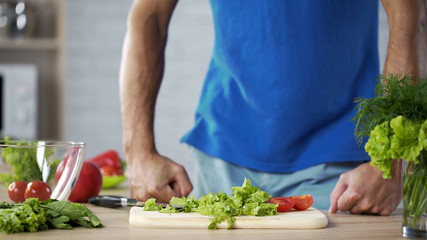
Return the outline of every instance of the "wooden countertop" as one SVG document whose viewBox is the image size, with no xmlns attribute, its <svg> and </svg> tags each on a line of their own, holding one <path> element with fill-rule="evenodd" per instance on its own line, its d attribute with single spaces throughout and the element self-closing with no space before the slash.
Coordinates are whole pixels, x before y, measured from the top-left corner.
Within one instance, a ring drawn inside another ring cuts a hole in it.
<svg viewBox="0 0 427 240">
<path fill-rule="evenodd" d="M 88 206 L 100 219 L 105 227 L 97 229 L 88 229 L 80 227 L 72 230 L 49 230 L 33 233 L 29 233 L 5 234 L 0 231 L 0 239 L 6 239 L 10 240 L 21 239 L 41 240 L 58 239 L 75 239 L 79 240 L 88 239 L 97 239 L 101 240 L 112 239 L 137 239 L 176 240 L 183 239 L 187 240 L 200 239 L 264 239 L 268 240 L 279 239 L 403 239 L 401 232 L 401 209 L 397 210 L 391 215 L 386 217 L 366 215 L 355 215 L 346 213 L 330 214 L 326 211 L 321 211 L 328 217 L 329 223 L 325 229 L 305 230 L 241 229 L 226 230 L 222 229 L 218 230 L 198 229 L 147 229 L 137 228 L 130 226 L 128 221 L 129 215 L 129 208 L 111 209 L 88 205 Z M 106 195 L 111 194 L 128 196 L 128 191 L 126 187 L 123 187 L 111 190 L 103 190 L 101 194 Z M 5 201 L 10 202 L 7 195 L 7 191 L 4 187 L 0 186 L 0 201 Z"/>
</svg>

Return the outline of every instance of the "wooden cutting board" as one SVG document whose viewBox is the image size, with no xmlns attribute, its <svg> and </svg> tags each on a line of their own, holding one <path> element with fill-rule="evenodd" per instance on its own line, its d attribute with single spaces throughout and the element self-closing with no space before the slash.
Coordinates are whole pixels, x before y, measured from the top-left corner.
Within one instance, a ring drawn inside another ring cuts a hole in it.
<svg viewBox="0 0 427 240">
<path fill-rule="evenodd" d="M 314 208 L 310 208 L 303 211 L 293 211 L 281 213 L 273 216 L 264 216 L 260 217 L 252 216 L 238 216 L 232 228 L 261 228 L 270 229 L 274 228 L 279 229 L 312 229 L 323 228 L 327 226 L 328 220 L 326 216 L 318 210 Z M 204 216 L 197 213 L 160 213 L 156 211 L 143 211 L 143 207 L 131 207 L 129 221 L 132 226 L 146 228 L 207 228 L 212 217 Z M 227 223 L 225 221 L 218 225 L 218 228 L 227 228 Z"/>
</svg>

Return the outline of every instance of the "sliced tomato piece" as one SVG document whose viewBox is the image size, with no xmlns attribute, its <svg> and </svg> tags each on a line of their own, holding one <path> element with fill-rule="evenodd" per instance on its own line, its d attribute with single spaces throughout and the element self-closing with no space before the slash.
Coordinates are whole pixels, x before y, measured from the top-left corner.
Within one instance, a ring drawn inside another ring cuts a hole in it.
<svg viewBox="0 0 427 240">
<path fill-rule="evenodd" d="M 295 200 L 291 199 L 293 198 L 283 197 L 274 197 L 276 198 L 272 198 L 268 201 L 269 203 L 278 204 L 277 211 L 280 212 L 284 212 L 288 211 L 293 208 L 295 204 Z"/>
<path fill-rule="evenodd" d="M 303 210 L 307 209 L 313 205 L 313 199 L 312 195 L 308 194 L 307 195 L 295 196 L 293 196 L 289 197 L 295 201 L 295 205 L 293 207 L 294 209 L 299 210 Z"/>
</svg>

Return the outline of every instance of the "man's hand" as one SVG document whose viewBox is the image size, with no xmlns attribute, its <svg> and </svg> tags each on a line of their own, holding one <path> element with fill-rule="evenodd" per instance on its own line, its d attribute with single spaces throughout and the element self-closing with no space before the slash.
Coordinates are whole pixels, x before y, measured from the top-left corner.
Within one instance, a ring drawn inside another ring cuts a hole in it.
<svg viewBox="0 0 427 240">
<path fill-rule="evenodd" d="M 333 214 L 339 210 L 343 212 L 349 211 L 352 213 L 363 213 L 385 215 L 383 216 L 390 215 L 400 203 L 402 196 L 401 173 L 400 162 L 395 161 L 391 171 L 392 179 L 383 179 L 381 171 L 378 170 L 378 168 L 367 163 L 362 164 L 358 167 L 348 172 L 341 175 L 340 178 L 330 196 L 331 204 L 329 211 Z"/>
<path fill-rule="evenodd" d="M 192 191 L 192 185 L 184 168 L 184 167 L 161 155 L 155 154 L 145 158 L 144 161 L 139 161 L 135 159 L 138 164 L 134 164 L 130 170 L 129 168 L 130 178 L 130 186 L 131 196 L 140 201 L 145 201 L 150 198 L 156 198 L 157 202 L 169 202 L 173 196 L 179 197 L 186 196 Z"/>
</svg>

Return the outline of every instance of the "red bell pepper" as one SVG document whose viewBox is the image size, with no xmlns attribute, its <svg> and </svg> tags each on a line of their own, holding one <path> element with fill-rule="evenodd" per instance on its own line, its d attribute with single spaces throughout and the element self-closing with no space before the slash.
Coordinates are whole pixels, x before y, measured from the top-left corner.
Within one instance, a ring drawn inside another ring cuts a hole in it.
<svg viewBox="0 0 427 240">
<path fill-rule="evenodd" d="M 88 160 L 89 161 L 94 163 L 102 170 L 100 171 L 104 173 L 107 175 L 123 175 L 123 173 L 121 161 L 118 153 L 114 150 L 108 150 Z M 114 170 L 113 174 L 111 170 L 112 169 Z"/>
</svg>

